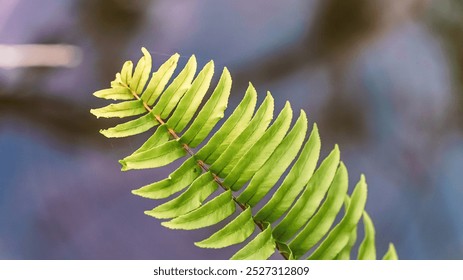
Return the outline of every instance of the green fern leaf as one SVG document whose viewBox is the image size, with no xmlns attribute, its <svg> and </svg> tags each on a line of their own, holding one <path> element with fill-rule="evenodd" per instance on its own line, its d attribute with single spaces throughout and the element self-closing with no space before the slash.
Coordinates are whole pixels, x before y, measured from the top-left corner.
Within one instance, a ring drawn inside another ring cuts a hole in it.
<svg viewBox="0 0 463 280">
<path fill-rule="evenodd" d="M 190 87 L 196 71 L 197 65 L 195 56 L 192 56 L 188 61 L 184 68 L 168 87 L 161 96 L 159 101 L 153 109 L 153 113 L 160 116 L 162 118 L 167 118 L 179 101 Z"/>
<path fill-rule="evenodd" d="M 260 233 L 251 241 L 234 255 L 230 258 L 233 260 L 255 260 L 268 259 L 275 251 L 276 245 L 272 235 L 272 231 L 270 225 L 267 224 L 265 229 Z"/>
<path fill-rule="evenodd" d="M 157 128 L 155 132 L 140 148 L 135 151 L 132 155 L 138 154 L 142 152 L 146 151 L 152 148 L 156 147 L 169 141 L 169 135 L 168 128 L 166 124 L 163 124 Z"/>
<path fill-rule="evenodd" d="M 133 91 L 137 92 L 141 92 L 145 86 L 150 74 L 152 65 L 152 61 L 151 56 L 148 51 L 144 48 L 142 48 L 142 52 L 144 55 L 138 62 L 135 68 L 133 75 L 128 82 L 129 88 Z M 121 70 L 124 70 L 124 66 L 123 69 Z"/>
<path fill-rule="evenodd" d="M 340 156 L 338 147 L 336 146 L 328 156 L 322 163 L 319 168 L 310 179 L 308 184 L 303 192 L 286 216 L 274 230 L 273 234 L 277 240 L 285 242 L 298 231 L 310 218 L 319 206 L 329 187 L 334 177 L 339 161 Z"/>
<path fill-rule="evenodd" d="M 194 182 L 195 179 L 201 175 L 201 169 L 198 165 L 194 157 L 187 160 L 176 170 L 166 179 L 144 186 L 136 190 L 133 190 L 132 193 L 146 198 L 157 199 L 161 199 L 166 198 L 184 189 L 189 185 Z"/>
<path fill-rule="evenodd" d="M 93 94 L 96 97 L 105 99 L 122 100 L 130 100 L 134 97 L 130 89 L 125 87 L 116 87 L 114 88 L 110 88 L 97 91 Z"/>
<path fill-rule="evenodd" d="M 185 214 L 200 207 L 205 200 L 213 193 L 217 190 L 218 187 L 216 182 L 215 182 L 211 172 L 208 172 L 203 174 L 194 181 L 188 189 L 179 196 L 163 204 L 156 207 L 150 211 L 147 211 L 144 213 L 153 217 L 161 219 L 172 218 Z"/>
<path fill-rule="evenodd" d="M 338 254 L 335 259 L 340 260 L 349 260 L 351 257 L 351 251 L 357 239 L 357 228 L 356 226 L 352 232 L 351 232 L 348 243 L 347 244 Z"/>
<path fill-rule="evenodd" d="M 331 231 L 327 237 L 315 251 L 311 255 L 308 259 L 332 259 L 336 257 L 348 243 L 352 231 L 356 226 L 364 210 L 367 196 L 367 186 L 363 175 L 356 186 L 352 195 L 351 201 L 345 215 L 340 223 Z"/>
<path fill-rule="evenodd" d="M 222 248 L 241 243 L 245 240 L 254 232 L 255 226 L 252 216 L 251 208 L 247 208 L 237 217 L 223 228 L 215 233 L 211 236 L 204 240 L 199 242 L 195 242 L 196 246 L 204 248 Z"/>
<path fill-rule="evenodd" d="M 210 96 L 206 97 L 214 74 L 214 62 L 207 63 L 196 76 L 197 64 L 195 56 L 191 56 L 186 64 L 176 77 L 172 78 L 180 57 L 177 53 L 163 63 L 155 73 L 151 74 L 152 56 L 143 48 L 143 55 L 135 67 L 131 61 L 127 61 L 111 83 L 111 87 L 94 92 L 95 97 L 119 101 L 91 111 L 96 117 L 135 118 L 100 132 L 107 137 L 127 137 L 157 128 L 143 145 L 120 161 L 123 170 L 155 168 L 186 158 L 181 165 L 166 178 L 132 191 L 136 195 L 152 199 L 171 199 L 144 213 L 158 219 L 172 219 L 161 223 L 167 228 L 189 230 L 212 226 L 232 216 L 239 209 L 243 210 L 222 228 L 203 240 L 195 243 L 198 247 L 217 249 L 241 243 L 246 243 L 231 259 L 267 259 L 277 250 L 285 259 L 299 259 L 312 252 L 308 259 L 350 259 L 352 249 L 357 240 L 357 228 L 362 214 L 365 233 L 357 254 L 359 259 L 376 259 L 375 234 L 373 223 L 364 209 L 367 197 L 367 186 L 363 174 L 350 197 L 347 193 L 348 185 L 348 170 L 340 160 L 340 152 L 337 145 L 317 168 L 321 145 L 317 124 L 313 124 L 310 136 L 305 140 L 308 129 L 306 113 L 302 110 L 295 123 L 291 125 L 293 111 L 288 101 L 273 121 L 274 101 L 270 92 L 255 112 L 257 93 L 251 83 L 240 103 L 206 143 L 204 143 L 217 124 L 225 115 L 232 84 L 231 74 L 224 68 L 217 85 Z M 398 259 L 392 243 L 382 259 Z M 341 210 L 343 202 L 346 210 L 338 225 L 333 225 Z M 267 202 L 261 203 L 273 189 L 274 193 Z M 257 228 L 261 231 L 251 240 L 247 241 Z M 275 185 L 281 178 L 283 184 Z M 289 174 L 282 178 L 287 169 Z"/>
<path fill-rule="evenodd" d="M 276 120 L 262 136 L 242 157 L 228 175 L 224 178 L 224 184 L 234 191 L 240 190 L 244 183 L 248 181 L 256 173 L 272 154 L 272 153 L 282 140 L 289 128 L 292 116 L 292 111 L 288 102 Z"/>
<path fill-rule="evenodd" d="M 267 221 L 271 223 L 275 222 L 280 217 L 289 209 L 296 198 L 310 179 L 315 169 L 318 159 L 320 151 L 320 139 L 317 126 L 314 124 L 312 132 L 299 157 L 280 187 L 276 191 L 272 197 L 257 213 L 255 218 L 259 221 Z"/>
<path fill-rule="evenodd" d="M 179 55 L 175 53 L 170 59 L 160 66 L 160 68 L 156 72 L 152 74 L 150 81 L 143 92 L 141 91 L 135 91 L 136 95 L 137 94 L 141 93 L 141 99 L 149 106 L 153 105 L 154 103 L 161 94 L 169 81 L 174 72 L 176 68 L 179 57 Z M 149 53 L 144 53 L 145 57 L 150 57 Z M 133 86 L 129 87 L 133 90 Z M 134 78 L 135 80 L 135 72 L 134 74 Z M 151 58 L 148 59 L 151 60 Z"/>
<path fill-rule="evenodd" d="M 241 203 L 255 206 L 270 190 L 274 186 L 291 162 L 296 156 L 304 140 L 307 129 L 307 119 L 305 113 L 302 111 L 300 116 L 292 129 L 278 146 L 271 156 L 253 177 L 248 186 L 237 198 Z"/>
<path fill-rule="evenodd" d="M 201 228 L 213 225 L 223 220 L 228 217 L 235 212 L 235 204 L 232 198 L 231 191 L 227 191 L 208 202 L 203 206 L 189 213 L 180 216 L 175 218 L 170 221 L 161 223 L 164 226 L 173 229 L 181 229 L 188 230 Z"/>
<path fill-rule="evenodd" d="M 368 214 L 365 212 L 363 214 L 363 220 L 365 232 L 364 240 L 362 242 L 359 248 L 358 257 L 359 260 L 374 260 L 376 259 L 375 236 L 375 231 L 373 223 L 371 219 Z"/>
<path fill-rule="evenodd" d="M 306 225 L 296 236 L 290 243 L 289 245 L 296 259 L 300 257 L 322 239 L 324 235 L 328 232 L 341 208 L 343 201 L 343 196 L 346 194 L 348 186 L 348 177 L 347 170 L 344 164 L 342 162 L 338 169 L 328 192 L 326 199 L 317 212 L 313 217 Z"/>
<path fill-rule="evenodd" d="M 117 117 L 122 118 L 139 115 L 145 113 L 146 109 L 143 107 L 143 103 L 139 100 L 135 100 L 131 101 L 127 101 L 115 104 L 111 104 L 107 106 L 98 109 L 94 109 L 90 111 L 93 114 L 98 118 L 102 117 L 107 118 Z"/>
<path fill-rule="evenodd" d="M 253 117 L 246 127 L 225 150 L 217 160 L 211 163 L 210 169 L 214 171 L 219 176 L 225 178 L 229 173 L 237 164 L 238 162 L 255 142 L 262 136 L 273 118 L 273 111 L 274 101 L 271 95 L 267 94 L 267 96 Z"/>
<path fill-rule="evenodd" d="M 133 70 L 133 65 L 132 61 L 126 61 L 123 65 L 120 76 L 121 76 L 121 82 L 127 85 L 129 84 L 132 78 Z M 144 49 L 142 49 L 142 51 L 145 55 L 145 52 L 148 52 Z M 149 53 L 149 51 L 147 55 L 151 55 Z"/>
<path fill-rule="evenodd" d="M 209 87 L 212 78 L 214 73 L 214 65 L 212 61 L 205 65 L 194 81 L 191 87 L 185 95 L 180 101 L 177 106 L 177 108 L 167 122 L 167 125 L 175 131 L 183 131 L 183 130 L 191 120 L 199 106 Z"/>
<path fill-rule="evenodd" d="M 383 260 L 397 260 L 398 258 L 398 256 L 395 248 L 393 244 L 391 243 L 389 246 L 388 250 L 385 255 L 384 254 Z"/>
<path fill-rule="evenodd" d="M 109 138 L 118 138 L 130 136 L 142 133 L 152 128 L 159 124 L 154 115 L 149 113 L 141 117 L 118 125 L 114 127 L 102 130 L 100 130 L 100 133 Z"/>
</svg>

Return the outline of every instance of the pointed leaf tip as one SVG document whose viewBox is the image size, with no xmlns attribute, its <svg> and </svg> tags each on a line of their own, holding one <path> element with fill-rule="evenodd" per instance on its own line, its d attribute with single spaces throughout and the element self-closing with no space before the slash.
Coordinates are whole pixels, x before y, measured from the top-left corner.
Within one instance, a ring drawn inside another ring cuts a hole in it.
<svg viewBox="0 0 463 280">
<path fill-rule="evenodd" d="M 205 66 L 205 67 L 208 66 L 214 68 L 215 66 L 215 64 L 213 60 L 210 60 Z"/>
<path fill-rule="evenodd" d="M 127 164 L 125 160 L 119 160 L 119 162 L 121 165 L 121 171 L 125 171 L 129 170 L 127 166 Z"/>
<path fill-rule="evenodd" d="M 366 183 L 366 178 L 364 174 L 361 174 L 360 179 L 361 182 Z"/>
<path fill-rule="evenodd" d="M 302 109 L 300 111 L 300 116 L 305 119 L 306 123 L 307 121 L 307 116 L 306 112 Z"/>
<path fill-rule="evenodd" d="M 144 47 L 141 48 L 142 53 L 146 55 L 149 54 L 149 51 Z"/>
<path fill-rule="evenodd" d="M 318 131 L 318 126 L 316 122 L 313 124 L 313 129 L 314 131 Z"/>
<path fill-rule="evenodd" d="M 205 65 L 204 64 L 203 70 L 206 69 L 211 68 L 211 66 L 214 70 L 215 65 L 213 60 L 208 61 Z"/>
<path fill-rule="evenodd" d="M 90 113 L 95 116 L 96 116 L 97 120 L 98 119 L 101 117 L 96 113 L 96 109 L 90 109 Z M 101 133 L 101 130 L 100 131 Z"/>
<path fill-rule="evenodd" d="M 229 77 L 227 78 L 231 78 L 231 75 L 227 67 L 224 67 L 223 69 L 223 73 Z"/>
<path fill-rule="evenodd" d="M 382 259 L 385 260 L 398 260 L 398 256 L 395 248 L 393 244 L 394 243 L 389 243 L 389 247 L 387 252 L 386 253 L 383 257 Z"/>
<path fill-rule="evenodd" d="M 150 212 L 150 210 L 147 210 L 143 212 L 144 214 L 148 216 L 153 217 Z"/>
</svg>

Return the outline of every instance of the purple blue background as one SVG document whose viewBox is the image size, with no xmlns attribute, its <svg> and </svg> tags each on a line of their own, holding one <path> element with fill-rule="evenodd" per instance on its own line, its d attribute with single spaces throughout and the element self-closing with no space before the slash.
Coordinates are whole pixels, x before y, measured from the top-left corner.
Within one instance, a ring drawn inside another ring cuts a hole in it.
<svg viewBox="0 0 463 280">
<path fill-rule="evenodd" d="M 266 89 L 275 96 L 277 112 L 288 99 L 296 112 L 305 109 L 311 123 L 318 122 L 322 140 L 322 156 L 326 156 L 336 142 L 340 145 L 342 158 L 349 171 L 351 188 L 362 172 L 366 174 L 369 190 L 367 209 L 376 225 L 378 254 L 383 255 L 390 241 L 394 243 L 401 259 L 463 259 L 463 142 L 461 120 L 461 82 L 463 26 L 459 20 L 463 15 L 450 0 L 430 2 L 417 17 L 410 16 L 385 32 L 378 31 L 367 41 L 355 40 L 349 44 L 355 51 L 339 71 L 342 83 L 332 78 L 336 61 L 328 58 L 320 63 L 312 63 L 301 55 L 300 61 L 281 67 L 281 72 L 259 75 L 259 62 L 284 61 L 287 54 L 311 49 L 316 42 L 309 40 L 316 22 L 319 0 L 293 0 L 283 1 L 255 0 L 251 1 L 183 0 L 174 1 L 70 0 L 52 1 L 0 0 L 0 44 L 61 43 L 76 45 L 82 50 L 82 62 L 74 68 L 32 68 L 0 69 L 0 259 L 227 259 L 241 246 L 220 250 L 199 249 L 192 244 L 210 235 L 218 227 L 195 231 L 175 231 L 161 227 L 160 221 L 142 214 L 160 203 L 131 195 L 130 190 L 166 177 L 173 167 L 156 170 L 121 172 L 117 161 L 137 148 L 149 134 L 123 139 L 110 140 L 97 133 L 115 122 L 95 119 L 88 110 L 105 104 L 92 96 L 92 92 L 107 86 L 125 60 L 138 60 L 142 45 L 150 50 L 156 67 L 176 51 L 181 54 L 180 63 L 185 63 L 190 54 L 196 54 L 200 66 L 213 59 L 218 73 L 225 65 L 236 78 L 231 103 L 236 104 L 244 92 L 247 81 L 253 81 L 262 101 Z M 242 74 L 256 68 L 256 77 Z"/>
</svg>

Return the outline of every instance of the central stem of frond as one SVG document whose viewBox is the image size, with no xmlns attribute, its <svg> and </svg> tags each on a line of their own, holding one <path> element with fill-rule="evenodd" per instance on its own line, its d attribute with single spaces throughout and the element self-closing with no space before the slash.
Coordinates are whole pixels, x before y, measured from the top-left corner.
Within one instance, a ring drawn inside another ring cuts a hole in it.
<svg viewBox="0 0 463 280">
<path fill-rule="evenodd" d="M 142 102 L 144 107 L 148 112 L 153 113 L 151 107 L 145 102 L 141 98 L 138 94 L 127 85 L 122 84 L 131 91 L 132 95 L 138 100 Z M 211 172 L 215 182 L 225 191 L 230 189 L 224 185 L 220 177 L 215 174 L 216 173 Z M 232 193 L 232 198 L 234 201 L 244 212 L 249 206 L 238 201 L 236 197 Z M 196 156 L 195 152 L 188 145 L 183 143 L 182 146 L 187 153 L 192 157 Z M 209 172 L 210 170 L 208 165 L 201 160 L 196 161 L 201 168 L 204 172 Z M 178 141 L 180 138 L 176 132 L 172 128 L 167 128 L 169 133 L 172 137 L 174 139 Z M 153 114 L 157 121 L 162 125 L 167 124 L 159 115 Z M 265 229 L 263 224 L 253 219 L 254 222 L 261 231 Z M 279 252 L 283 257 L 283 258 L 288 259 L 286 255 L 281 252 L 278 244 L 276 244 Z"/>
</svg>

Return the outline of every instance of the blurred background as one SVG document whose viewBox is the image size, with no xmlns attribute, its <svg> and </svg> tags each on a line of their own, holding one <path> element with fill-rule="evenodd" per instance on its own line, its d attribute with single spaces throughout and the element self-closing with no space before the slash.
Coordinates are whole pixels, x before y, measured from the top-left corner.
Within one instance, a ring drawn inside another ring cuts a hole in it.
<svg viewBox="0 0 463 280">
<path fill-rule="evenodd" d="M 130 190 L 164 178 L 172 168 L 144 171 L 121 172 L 117 160 L 131 153 L 151 134 L 147 133 L 127 139 L 105 139 L 97 130 L 114 125 L 116 120 L 97 120 L 88 111 L 107 103 L 92 96 L 92 92 L 107 87 L 125 60 L 138 60 L 142 46 L 150 49 L 156 67 L 177 51 L 182 65 L 191 54 L 196 54 L 200 67 L 213 58 L 217 72 L 226 65 L 234 78 L 231 104 L 236 104 L 243 95 L 248 81 L 252 81 L 262 99 L 267 89 L 275 96 L 277 112 L 288 99 L 295 110 L 306 109 L 310 123 L 318 122 L 322 140 L 322 157 L 326 156 L 335 143 L 340 144 L 342 158 L 349 170 L 351 188 L 362 172 L 366 174 L 369 187 L 367 209 L 375 222 L 379 256 L 385 253 L 389 241 L 394 242 L 401 259 L 463 259 L 463 125 L 463 1 L 459 0 L 234 0 L 156 0 L 44 0 L 40 1 L 0 0 L 0 259 L 227 259 L 241 246 L 223 250 L 206 250 L 195 247 L 192 243 L 207 237 L 214 229 L 187 232 L 170 230 L 161 226 L 160 221 L 142 214 L 160 203 L 131 195 Z"/>
</svg>

